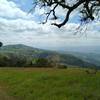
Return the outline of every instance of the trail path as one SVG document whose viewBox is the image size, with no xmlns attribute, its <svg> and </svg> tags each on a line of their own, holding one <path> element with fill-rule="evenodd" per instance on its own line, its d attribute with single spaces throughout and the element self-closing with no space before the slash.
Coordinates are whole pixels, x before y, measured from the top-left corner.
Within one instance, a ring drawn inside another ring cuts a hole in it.
<svg viewBox="0 0 100 100">
<path fill-rule="evenodd" d="M 11 96 L 8 95 L 4 88 L 0 85 L 0 100 L 15 100 L 15 98 Z"/>
</svg>

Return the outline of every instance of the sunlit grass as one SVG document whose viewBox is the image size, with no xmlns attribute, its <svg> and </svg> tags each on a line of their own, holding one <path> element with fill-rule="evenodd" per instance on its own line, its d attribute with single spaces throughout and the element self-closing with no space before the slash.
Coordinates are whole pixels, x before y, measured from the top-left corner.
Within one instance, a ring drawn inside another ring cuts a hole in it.
<svg viewBox="0 0 100 100">
<path fill-rule="evenodd" d="M 0 91 L 1 97 L 6 96 L 10 98 L 6 99 L 7 100 L 46 100 L 85 100 L 86 97 L 86 100 L 100 100 L 100 72 L 96 72 L 98 73 L 95 75 L 90 75 L 85 72 L 85 69 L 73 68 L 64 69 L 60 69 L 40 68 L 18 68 L 1 68 L 0 71 Z M 4 94 L 1 94 L 2 93 Z"/>
</svg>

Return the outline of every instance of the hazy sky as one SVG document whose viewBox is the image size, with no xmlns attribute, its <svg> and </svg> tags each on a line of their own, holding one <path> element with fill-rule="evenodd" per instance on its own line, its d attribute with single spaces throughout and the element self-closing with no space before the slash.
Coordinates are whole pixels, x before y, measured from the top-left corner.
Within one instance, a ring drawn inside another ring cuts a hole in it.
<svg viewBox="0 0 100 100">
<path fill-rule="evenodd" d="M 91 23 L 87 25 L 87 31 L 83 33 L 77 33 L 77 35 L 74 35 L 75 31 L 75 28 L 77 28 L 79 24 L 79 17 L 76 10 L 72 15 L 71 14 L 70 20 L 65 26 L 60 29 L 54 26 L 51 26 L 49 20 L 47 24 L 44 25 L 40 24 L 39 24 L 42 18 L 40 15 L 43 13 L 43 9 L 41 10 L 38 9 L 38 6 L 33 14 L 28 14 L 28 12 L 32 7 L 32 0 L 0 0 L 0 41 L 2 41 L 5 45 L 8 44 L 24 44 L 29 45 L 35 47 L 43 48 L 47 48 L 51 49 L 54 48 L 54 49 L 65 48 L 69 46 L 73 46 L 78 45 L 78 46 L 83 45 L 100 45 L 100 22 L 95 20 L 95 22 L 91 22 Z M 57 13 L 62 18 L 63 14 L 64 15 L 62 10 L 60 7 L 57 11 Z M 82 29 L 85 30 L 86 26 Z M 59 12 L 62 12 L 60 15 L 59 14 Z"/>
</svg>

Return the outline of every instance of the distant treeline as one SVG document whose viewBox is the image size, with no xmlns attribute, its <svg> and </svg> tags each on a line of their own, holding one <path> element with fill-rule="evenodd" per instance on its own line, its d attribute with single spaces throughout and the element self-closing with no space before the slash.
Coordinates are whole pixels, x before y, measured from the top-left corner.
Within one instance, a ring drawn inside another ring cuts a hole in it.
<svg viewBox="0 0 100 100">
<path fill-rule="evenodd" d="M 3 53 L 1 54 L 0 55 L 0 66 L 3 67 L 29 67 L 27 66 L 32 67 L 53 67 L 53 66 L 57 67 L 59 64 L 60 66 L 59 61 L 60 61 L 58 57 L 57 59 L 56 55 L 55 57 L 41 58 L 36 58 L 32 57 L 34 58 L 28 56 L 15 54 L 13 53 Z"/>
</svg>

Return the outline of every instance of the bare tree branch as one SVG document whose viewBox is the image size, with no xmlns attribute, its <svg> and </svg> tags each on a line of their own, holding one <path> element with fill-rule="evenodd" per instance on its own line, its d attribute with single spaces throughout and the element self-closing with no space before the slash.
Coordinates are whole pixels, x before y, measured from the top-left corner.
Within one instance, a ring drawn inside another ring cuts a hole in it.
<svg viewBox="0 0 100 100">
<path fill-rule="evenodd" d="M 59 28 L 65 25 L 69 20 L 71 13 L 75 11 L 73 10 L 76 10 L 80 5 L 81 7 L 81 9 L 79 9 L 80 14 L 82 14 L 81 21 L 86 22 L 84 21 L 89 22 L 91 20 L 93 21 L 95 19 L 94 14 L 95 14 L 99 15 L 100 9 L 100 0 L 77 0 L 73 2 L 74 3 L 70 5 L 67 0 L 39 0 L 35 3 L 41 7 L 39 8 L 44 7 L 51 7 L 49 8 L 53 7 L 52 8 L 49 12 L 46 13 L 46 17 L 45 22 L 42 23 L 45 24 L 48 20 L 50 15 L 52 14 L 54 20 L 56 20 L 58 17 L 56 13 L 55 9 L 59 9 L 57 7 L 59 6 L 63 8 L 64 9 L 66 9 L 65 14 L 66 12 L 66 16 L 64 16 L 64 20 L 60 23 L 52 23 L 52 25 L 54 25 L 58 27 Z"/>
</svg>

